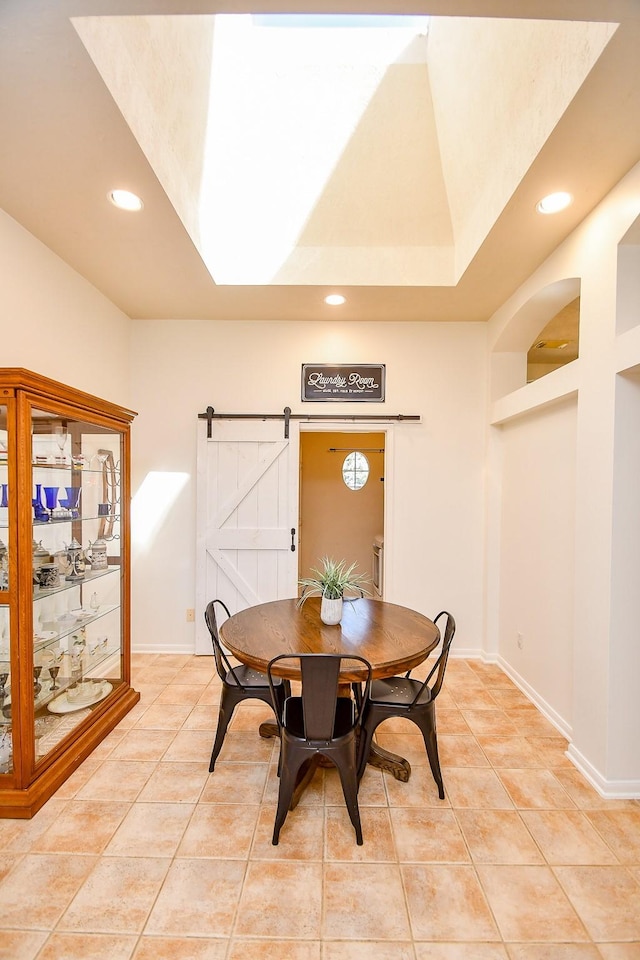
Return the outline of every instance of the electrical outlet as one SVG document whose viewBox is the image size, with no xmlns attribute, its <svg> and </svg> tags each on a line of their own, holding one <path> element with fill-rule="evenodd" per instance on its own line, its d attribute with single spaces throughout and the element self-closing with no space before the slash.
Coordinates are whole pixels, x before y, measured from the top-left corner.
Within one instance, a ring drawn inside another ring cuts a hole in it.
<svg viewBox="0 0 640 960">
<path fill-rule="evenodd" d="M 189 622 L 194 622 L 195 620 L 195 609 L 189 608 L 186 611 L 186 621 Z"/>
<path fill-rule="evenodd" d="M 524 638 L 522 633 L 518 632 L 517 635 L 517 644 L 518 648 L 522 650 L 524 646 Z"/>
</svg>

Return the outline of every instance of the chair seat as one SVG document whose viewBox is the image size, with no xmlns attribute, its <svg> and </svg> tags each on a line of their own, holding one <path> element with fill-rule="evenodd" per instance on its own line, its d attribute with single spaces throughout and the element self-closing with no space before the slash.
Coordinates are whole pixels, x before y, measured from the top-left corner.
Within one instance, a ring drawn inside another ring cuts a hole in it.
<svg viewBox="0 0 640 960">
<path fill-rule="evenodd" d="M 285 702 L 284 716 L 283 721 L 288 734 L 305 741 L 305 733 L 302 697 L 289 697 Z M 339 697 L 336 701 L 336 711 L 332 739 L 337 739 L 352 731 L 354 722 L 354 703 L 351 698 Z"/>
<path fill-rule="evenodd" d="M 245 665 L 238 665 L 226 674 L 226 682 L 231 686 L 238 686 L 238 682 L 241 686 L 252 687 L 268 687 L 268 679 L 266 675 Z M 280 686 L 283 682 L 282 678 L 274 678 L 274 686 Z"/>
<path fill-rule="evenodd" d="M 411 678 L 399 677 L 392 677 L 373 681 L 371 685 L 370 701 L 375 703 L 398 706 L 410 706 L 413 702 L 421 688 L 422 682 Z M 431 691 L 428 686 L 425 686 L 416 703 L 421 704 L 428 703 L 431 699 Z"/>
</svg>

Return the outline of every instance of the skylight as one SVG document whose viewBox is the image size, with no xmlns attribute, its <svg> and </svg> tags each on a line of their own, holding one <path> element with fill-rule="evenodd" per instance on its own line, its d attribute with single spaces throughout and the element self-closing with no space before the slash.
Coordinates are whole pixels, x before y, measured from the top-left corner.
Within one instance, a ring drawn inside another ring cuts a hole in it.
<svg viewBox="0 0 640 960">
<path fill-rule="evenodd" d="M 416 31 L 416 17 L 268 16 L 225 15 L 216 18 L 209 99 L 209 121 L 204 155 L 199 228 L 200 250 L 217 284 L 260 284 L 291 282 L 292 276 L 314 279 L 325 236 L 334 232 L 335 216 L 313 218 L 348 149 L 363 149 L 353 143 L 376 98 L 386 120 L 391 108 L 384 84 L 393 85 L 394 74 L 418 70 L 422 84 L 404 88 L 406 100 L 394 101 L 394 109 L 401 110 L 411 91 L 427 103 L 426 38 Z M 388 177 L 382 169 L 372 203 L 385 192 Z M 339 265 L 350 262 L 350 250 L 338 250 L 334 256 Z M 370 140 L 368 149 L 379 155 L 383 144 Z M 344 244 L 359 247 L 370 260 L 366 242 Z M 333 281 L 340 284 L 342 276 L 336 271 Z M 391 116 L 385 130 L 393 131 Z"/>
<path fill-rule="evenodd" d="M 427 34 L 429 16 L 391 15 L 329 14 L 253 14 L 252 21 L 255 26 L 284 28 L 288 27 L 309 29 L 328 28 L 368 28 L 405 29 L 417 34 Z"/>
</svg>

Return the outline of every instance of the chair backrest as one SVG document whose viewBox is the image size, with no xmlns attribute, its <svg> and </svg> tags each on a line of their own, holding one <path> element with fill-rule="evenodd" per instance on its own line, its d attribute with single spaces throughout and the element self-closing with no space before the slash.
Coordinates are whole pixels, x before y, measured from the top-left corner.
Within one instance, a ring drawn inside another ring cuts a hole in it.
<svg viewBox="0 0 640 960">
<path fill-rule="evenodd" d="M 238 681 L 235 672 L 222 648 L 219 637 L 217 623 L 215 605 L 219 604 L 229 618 L 230 613 L 224 602 L 216 598 L 208 603 L 205 611 L 204 618 L 211 637 L 217 673 L 223 681 L 227 681 L 229 672 L 232 676 L 232 681 L 241 686 Z"/>
<path fill-rule="evenodd" d="M 295 673 L 299 671 L 302 684 L 302 698 L 304 733 L 306 740 L 328 741 L 333 738 L 340 678 L 346 685 L 354 680 L 354 665 L 361 675 L 363 666 L 365 671 L 365 689 L 364 696 L 360 703 L 354 703 L 352 727 L 358 726 L 364 702 L 368 695 L 371 682 L 371 665 L 365 658 L 355 655 L 343 656 L 331 654 L 306 654 L 296 655 L 282 654 L 272 659 L 268 665 L 267 676 L 275 704 L 275 696 L 273 678 L 273 666 L 287 660 Z M 276 709 L 279 725 L 283 723 Z"/>
<path fill-rule="evenodd" d="M 412 705 L 418 701 L 423 691 L 435 673 L 436 677 L 435 681 L 431 687 L 431 695 L 430 699 L 434 700 L 438 695 L 442 686 L 448 659 L 450 647 L 455 633 L 456 626 L 455 621 L 452 615 L 446 611 L 442 611 L 435 617 L 433 622 L 437 625 L 439 620 L 443 617 L 447 618 L 444 629 L 444 633 L 440 630 L 442 642 L 439 653 L 428 675 L 413 701 Z"/>
</svg>

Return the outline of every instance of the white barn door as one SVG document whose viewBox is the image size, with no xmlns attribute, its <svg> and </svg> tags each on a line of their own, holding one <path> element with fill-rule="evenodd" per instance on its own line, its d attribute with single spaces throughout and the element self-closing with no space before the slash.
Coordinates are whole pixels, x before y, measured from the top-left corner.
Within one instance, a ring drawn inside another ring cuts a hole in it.
<svg viewBox="0 0 640 960">
<path fill-rule="evenodd" d="M 211 643 L 202 615 L 207 603 L 216 598 L 223 600 L 232 614 L 251 605 L 297 595 L 298 560 L 297 549 L 299 459 L 299 428 L 296 422 L 290 423 L 290 438 L 284 439 L 284 421 L 235 421 L 213 420 L 211 439 L 206 436 L 206 421 L 198 423 L 196 603 L 197 607 L 196 654 L 211 654 Z"/>
</svg>

